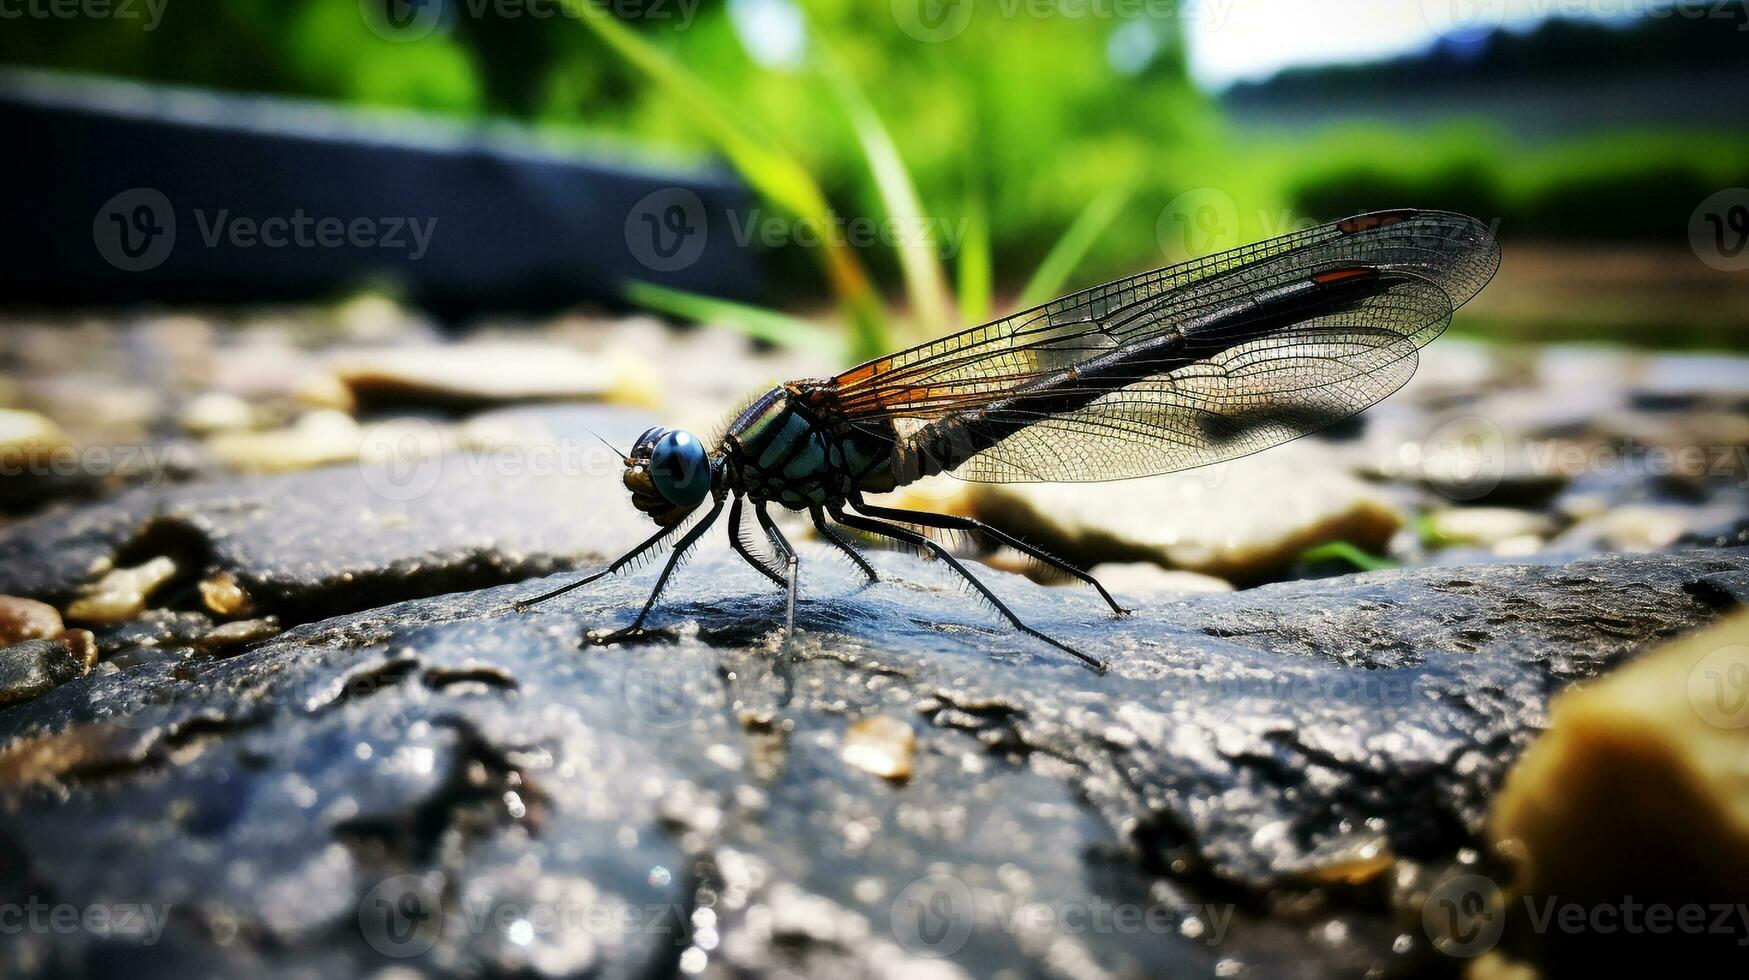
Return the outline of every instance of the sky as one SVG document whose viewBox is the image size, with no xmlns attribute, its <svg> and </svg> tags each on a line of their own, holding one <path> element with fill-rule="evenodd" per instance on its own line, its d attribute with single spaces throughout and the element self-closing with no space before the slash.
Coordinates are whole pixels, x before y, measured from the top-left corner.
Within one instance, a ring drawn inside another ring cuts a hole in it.
<svg viewBox="0 0 1749 980">
<path fill-rule="evenodd" d="M 1235 81 L 1259 79 L 1293 65 L 1374 60 L 1421 49 L 1442 38 L 1473 42 L 1502 27 L 1522 29 L 1551 16 L 1629 16 L 1661 5 L 1660 0 L 1177 0 L 1178 15 L 1183 19 L 1193 78 L 1204 87 L 1220 89 Z"/>
</svg>

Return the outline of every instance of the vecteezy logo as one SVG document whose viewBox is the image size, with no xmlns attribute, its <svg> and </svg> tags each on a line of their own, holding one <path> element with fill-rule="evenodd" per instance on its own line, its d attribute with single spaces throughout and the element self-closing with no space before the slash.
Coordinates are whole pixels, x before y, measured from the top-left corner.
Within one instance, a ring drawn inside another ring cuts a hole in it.
<svg viewBox="0 0 1749 980">
<path fill-rule="evenodd" d="M 359 0 L 361 13 L 366 24 L 373 33 L 386 40 L 399 43 L 415 41 L 424 38 L 447 23 L 446 0 Z"/>
<path fill-rule="evenodd" d="M 435 425 L 423 419 L 403 418 L 378 423 L 366 430 L 361 439 L 358 460 L 361 476 L 367 488 L 383 499 L 400 502 L 421 498 L 435 489 L 441 478 L 443 466 L 443 437 Z"/>
<path fill-rule="evenodd" d="M 1706 264 L 1721 271 L 1734 272 L 1749 269 L 1749 188 L 1730 188 L 1708 196 L 1691 215 L 1689 230 L 1691 246 L 1697 256 Z"/>
<path fill-rule="evenodd" d="M 141 187 L 121 192 L 112 197 L 99 208 L 93 222 L 93 238 L 96 249 L 102 258 L 116 268 L 126 272 L 148 271 L 163 263 L 173 249 L 176 237 L 175 212 L 167 196 L 155 189 Z"/>
<path fill-rule="evenodd" d="M 892 0 L 892 10 L 895 21 L 904 32 L 916 39 L 928 43 L 943 42 L 959 36 L 968 26 L 974 10 L 974 0 Z"/>
<path fill-rule="evenodd" d="M 404 958 L 420 955 L 434 946 L 442 931 L 442 912 L 440 896 L 432 883 L 418 875 L 402 874 L 381 881 L 365 895 L 358 908 L 358 920 L 361 933 L 369 945 L 384 956 Z"/>
<path fill-rule="evenodd" d="M 671 729 L 686 726 L 700 716 L 718 689 L 716 657 L 704 651 L 694 649 L 655 660 L 640 658 L 629 660 L 622 678 L 622 691 L 632 716 L 650 728 Z"/>
<path fill-rule="evenodd" d="M 894 936 L 903 947 L 915 955 L 936 958 L 947 957 L 959 951 L 970 938 L 975 918 L 972 892 L 962 880 L 949 874 L 936 873 L 914 880 L 896 896 L 890 908 L 890 921 Z"/>
<path fill-rule="evenodd" d="M 1504 479 L 1506 467 L 1506 441 L 1503 431 L 1490 419 L 1479 416 L 1467 416 L 1443 424 L 1431 434 L 1421 447 L 1420 463 L 1423 482 L 1452 501 L 1469 501 L 1481 498 L 1494 491 Z"/>
<path fill-rule="evenodd" d="M 1733 645 L 1716 649 L 1704 657 L 1691 669 L 1688 681 L 1688 690 L 1691 706 L 1706 723 L 1722 729 L 1741 729 L 1749 726 L 1749 646 Z"/>
<path fill-rule="evenodd" d="M 1502 26 L 1505 20 L 1507 0 L 1421 0 L 1422 12 L 1427 23 L 1438 36 L 1460 44 L 1472 44 L 1482 40 Z"/>
<path fill-rule="evenodd" d="M 685 188 L 667 188 L 647 194 L 633 206 L 627 216 L 624 229 L 627 246 L 636 260 L 653 271 L 670 272 L 690 267 L 703 253 L 708 231 L 704 204 L 697 194 Z"/>
<path fill-rule="evenodd" d="M 1448 879 L 1431 890 L 1423 907 L 1423 925 L 1429 939 L 1438 951 L 1455 957 L 1472 958 L 1488 951 L 1496 945 L 1504 929 L 1505 905 L 1502 893 L 1492 880 L 1480 874 L 1463 874 Z"/>
<path fill-rule="evenodd" d="M 1238 207 L 1232 196 L 1217 188 L 1204 187 L 1190 190 L 1178 195 L 1164 208 L 1156 222 L 1156 238 L 1163 253 L 1170 258 L 1196 257 L 1238 247 L 1240 231 Z"/>
</svg>

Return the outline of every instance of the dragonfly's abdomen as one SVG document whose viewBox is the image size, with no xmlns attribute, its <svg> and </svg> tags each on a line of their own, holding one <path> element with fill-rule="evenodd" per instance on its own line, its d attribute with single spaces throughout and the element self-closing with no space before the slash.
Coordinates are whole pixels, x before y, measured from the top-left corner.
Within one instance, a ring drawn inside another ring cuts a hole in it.
<svg viewBox="0 0 1749 980">
<path fill-rule="evenodd" d="M 768 500 L 796 510 L 842 501 L 875 471 L 888 469 L 894 441 L 858 430 L 840 431 L 798 402 L 787 388 L 776 388 L 760 398 L 732 423 L 724 439 L 740 488 L 756 500 Z"/>
</svg>

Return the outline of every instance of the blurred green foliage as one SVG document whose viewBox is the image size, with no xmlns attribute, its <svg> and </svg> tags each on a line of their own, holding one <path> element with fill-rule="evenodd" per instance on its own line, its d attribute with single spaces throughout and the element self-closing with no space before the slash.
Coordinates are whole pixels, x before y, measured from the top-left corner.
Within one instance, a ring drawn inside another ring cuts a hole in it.
<svg viewBox="0 0 1749 980">
<path fill-rule="evenodd" d="M 811 65 L 761 66 L 738 34 L 728 1 L 615 3 L 621 11 L 645 10 L 622 25 L 708 86 L 717 100 L 801 167 L 840 215 L 887 217 L 908 192 L 869 152 L 885 139 L 902 164 L 918 211 L 948 231 L 939 251 L 967 314 L 1002 304 L 1044 262 L 1053 283 L 1070 287 L 1174 259 L 1196 246 L 1172 226 L 1174 201 L 1217 199 L 1230 203 L 1231 226 L 1205 244 L 1223 247 L 1355 211 L 1406 205 L 1455 208 L 1502 221 L 1501 235 L 1683 241 L 1688 215 L 1699 200 L 1718 188 L 1749 184 L 1749 133 L 1655 126 L 1529 144 L 1488 121 L 1330 128 L 1268 137 L 1233 130 L 1216 100 L 1189 84 L 1182 34 L 1176 21 L 1001 15 L 1001 5 L 983 3 L 962 33 L 943 43 L 922 43 L 900 27 L 892 0 L 801 0 L 808 27 L 854 84 L 833 89 Z M 675 97 L 585 26 L 569 22 L 558 0 L 446 0 L 454 16 L 427 37 L 397 43 L 372 32 L 357 0 L 177 0 L 151 32 L 123 19 L 11 19 L 0 34 L 0 62 L 429 111 L 463 118 L 510 117 L 562 132 L 602 136 L 704 156 L 722 146 L 701 123 L 700 106 Z M 815 256 L 793 246 L 771 256 L 786 296 L 803 300 L 828 293 Z M 856 258 L 888 287 L 916 281 L 915 255 L 876 244 Z M 1144 32 L 1151 57 L 1117 67 L 1109 53 L 1115 31 Z M 1070 269 L 1061 269 L 1064 229 L 1087 227 L 1098 224 Z M 1539 64 L 1535 46 L 1514 40 L 1515 63 Z M 1108 215 L 1099 209 L 1119 188 L 1126 203 Z M 1568 48 L 1577 43 L 1564 27 L 1553 36 Z M 847 111 L 846 92 L 871 115 Z"/>
</svg>

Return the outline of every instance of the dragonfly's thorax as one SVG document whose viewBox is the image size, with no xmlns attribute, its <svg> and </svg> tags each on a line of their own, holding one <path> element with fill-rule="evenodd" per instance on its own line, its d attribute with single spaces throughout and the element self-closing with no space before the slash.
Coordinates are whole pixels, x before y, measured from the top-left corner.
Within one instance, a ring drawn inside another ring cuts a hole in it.
<svg viewBox="0 0 1749 980">
<path fill-rule="evenodd" d="M 893 432 L 849 426 L 835 410 L 829 386 L 818 382 L 799 382 L 772 389 L 756 400 L 731 423 L 719 450 L 726 462 L 726 479 L 755 500 L 766 500 L 799 510 L 843 501 L 856 490 L 874 490 L 890 467 L 895 441 Z"/>
</svg>

